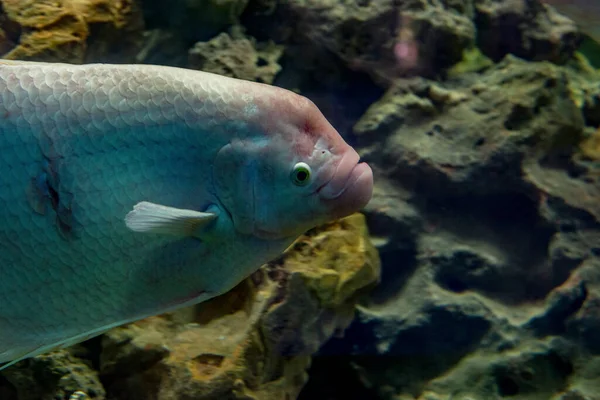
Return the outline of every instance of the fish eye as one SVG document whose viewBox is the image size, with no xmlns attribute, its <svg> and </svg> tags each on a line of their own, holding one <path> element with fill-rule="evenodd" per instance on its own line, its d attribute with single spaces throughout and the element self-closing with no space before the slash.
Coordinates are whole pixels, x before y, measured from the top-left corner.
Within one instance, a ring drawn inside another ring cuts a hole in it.
<svg viewBox="0 0 600 400">
<path fill-rule="evenodd" d="M 307 184 L 310 180 L 311 173 L 311 169 L 309 165 L 303 162 L 298 162 L 294 167 L 291 174 L 291 179 L 294 184 L 298 186 L 303 186 Z"/>
</svg>

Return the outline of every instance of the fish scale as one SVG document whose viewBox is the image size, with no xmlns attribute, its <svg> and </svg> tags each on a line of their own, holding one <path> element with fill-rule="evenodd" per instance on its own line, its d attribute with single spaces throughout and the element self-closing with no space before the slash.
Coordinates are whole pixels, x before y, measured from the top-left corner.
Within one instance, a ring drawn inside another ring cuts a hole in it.
<svg viewBox="0 0 600 400">
<path fill-rule="evenodd" d="M 0 254 L 0 277 L 0 284 L 0 360 L 7 360 L 32 350 L 41 345 L 90 330 L 90 326 L 101 328 L 153 313 L 164 301 L 161 297 L 172 298 L 173 289 L 161 288 L 157 278 L 163 275 L 152 271 L 152 255 L 159 249 L 171 247 L 173 253 L 160 257 L 169 260 L 170 271 L 181 270 L 186 263 L 195 262 L 192 255 L 199 252 L 197 243 L 182 245 L 187 240 L 142 236 L 126 229 L 121 219 L 138 201 L 149 198 L 172 205 L 202 208 L 213 198 L 205 191 L 198 194 L 204 205 L 181 197 L 182 189 L 191 183 L 208 181 L 206 169 L 189 167 L 203 165 L 209 158 L 198 144 L 189 152 L 190 136 L 183 143 L 176 140 L 189 135 L 190 127 L 173 117 L 195 115 L 188 105 L 200 103 L 196 95 L 178 96 L 175 92 L 190 89 L 168 73 L 157 82 L 162 91 L 152 92 L 152 75 L 160 75 L 151 69 L 133 68 L 118 70 L 96 66 L 80 70 L 66 65 L 46 66 L 31 64 L 18 67 L 0 66 L 0 115 L 4 115 L 0 129 L 0 171 L 0 187 L 3 206 L 0 210 L 0 242 L 6 243 Z M 27 203 L 26 193 L 34 172 L 40 173 L 48 156 L 59 177 L 59 194 L 62 199 L 73 195 L 72 216 L 76 240 L 66 241 L 57 230 L 55 216 L 47 210 L 46 215 L 35 214 Z M 130 277 L 142 272 L 145 277 L 156 276 L 151 286 L 141 285 Z M 156 124 L 180 124 L 179 129 L 157 129 Z M 173 100 L 189 110 L 169 112 L 162 109 L 173 110 Z M 179 281 L 178 292 L 186 294 L 185 274 Z M 123 310 L 120 320 L 114 322 L 114 310 Z M 58 313 L 61 305 L 68 310 L 68 319 Z M 168 82 L 173 82 L 173 89 L 165 96 Z M 165 186 L 165 177 L 171 177 L 171 184 Z M 87 296 L 90 290 L 97 291 L 97 296 Z M 45 148 L 44 141 L 50 141 L 51 149 Z M 35 318 L 26 318 L 35 309 Z M 74 274 L 78 279 L 63 279 Z M 147 295 L 149 289 L 156 289 L 151 296 Z"/>
<path fill-rule="evenodd" d="M 92 64 L 83 66 L 1 60 L 0 65 L 0 362 L 12 362 L 89 338 L 115 326 L 205 300 L 229 290 L 258 267 L 281 253 L 299 234 L 321 222 L 351 213 L 371 197 L 372 173 L 366 164 L 351 170 L 359 156 L 341 138 L 313 104 L 290 91 L 202 72 L 160 66 Z M 297 160 L 313 163 L 315 177 L 307 187 L 295 187 L 289 174 Z M 318 191 L 332 181 L 335 187 L 344 187 L 335 177 L 352 183 L 339 199 L 329 196 L 323 204 Z M 320 139 L 314 132 L 307 134 L 307 126 L 319 131 Z"/>
</svg>

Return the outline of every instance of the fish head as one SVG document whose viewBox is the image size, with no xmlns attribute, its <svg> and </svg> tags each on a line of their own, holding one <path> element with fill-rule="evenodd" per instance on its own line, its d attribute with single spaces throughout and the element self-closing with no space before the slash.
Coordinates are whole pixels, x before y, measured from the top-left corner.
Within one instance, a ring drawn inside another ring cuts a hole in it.
<svg viewBox="0 0 600 400">
<path fill-rule="evenodd" d="M 367 204 L 371 197 L 373 188 L 373 176 L 371 168 L 365 162 L 360 162 L 358 153 L 348 145 L 312 102 L 305 98 L 282 89 L 272 88 L 275 93 L 271 99 L 262 99 L 259 104 L 260 116 L 256 118 L 256 129 L 250 129 L 246 135 L 238 135 L 220 150 L 214 164 L 214 178 L 217 196 L 230 216 L 237 231 L 266 239 L 281 239 L 296 236 L 322 223 L 347 216 L 359 210 Z"/>
</svg>

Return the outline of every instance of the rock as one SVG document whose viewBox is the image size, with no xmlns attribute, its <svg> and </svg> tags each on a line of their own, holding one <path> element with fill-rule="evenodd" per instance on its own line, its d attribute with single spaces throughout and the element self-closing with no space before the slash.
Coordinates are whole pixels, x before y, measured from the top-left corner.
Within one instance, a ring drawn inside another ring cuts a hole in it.
<svg viewBox="0 0 600 400">
<path fill-rule="evenodd" d="M 134 2 L 108 3 L 104 0 L 41 2 L 0 0 L 0 52 L 8 56 L 78 62 L 94 60 L 143 62 L 192 67 L 249 80 L 276 84 L 309 96 L 376 172 L 374 197 L 365 211 L 370 237 L 359 215 L 310 231 L 280 258 L 268 264 L 229 293 L 204 304 L 118 328 L 85 345 L 90 353 L 76 356 L 63 351 L 33 359 L 3 373 L 0 383 L 0 399 L 10 400 L 70 395 L 78 389 L 92 396 L 116 400 L 211 399 L 327 399 L 364 400 L 516 399 L 598 400 L 600 370 L 600 314 L 600 101 L 600 73 L 576 51 L 580 38 L 574 23 L 536 0 L 225 0 L 170 2 L 143 0 L 139 11 Z M 98 367 L 105 390 L 88 366 Z"/>
<path fill-rule="evenodd" d="M 597 264 L 600 230 L 597 202 L 599 186 L 594 178 L 600 168 L 584 149 L 589 138 L 585 110 L 595 89 L 582 83 L 582 70 L 560 67 L 548 62 L 531 63 L 509 56 L 497 64 L 468 69 L 441 83 L 422 78 L 398 79 L 353 127 L 361 157 L 375 168 L 376 184 L 373 200 L 365 210 L 372 234 L 382 258 L 382 282 L 359 308 L 358 316 L 342 337 L 330 340 L 313 360 L 313 370 L 337 369 L 348 374 L 339 381 L 358 380 L 379 399 L 413 398 L 430 399 L 453 397 L 478 399 L 514 396 L 549 398 L 572 391 L 586 397 L 598 391 L 597 369 L 580 367 L 595 362 L 597 347 L 592 338 L 599 335 L 596 296 L 600 279 Z M 305 393 L 314 393 L 319 389 L 308 384 Z M 329 356 L 342 355 L 335 364 Z"/>
<path fill-rule="evenodd" d="M 419 393 L 431 379 L 443 374 L 461 359 L 477 349 L 499 322 L 491 309 L 476 296 L 468 295 L 453 297 L 430 281 L 430 267 L 420 264 L 407 275 L 401 272 L 405 279 L 401 288 L 392 296 L 374 297 L 380 301 L 359 305 L 356 319 L 345 332 L 343 338 L 333 339 L 322 348 L 316 361 L 333 356 L 353 355 L 357 358 L 352 362 L 372 388 L 383 387 L 401 388 L 405 393 Z M 402 264 L 394 267 L 402 269 Z"/>
<path fill-rule="evenodd" d="M 98 375 L 89 364 L 73 356 L 69 351 L 60 350 L 27 360 L 5 370 L 2 374 L 15 390 L 11 395 L 2 396 L 2 400 L 45 400 L 66 399 L 78 391 L 84 392 L 89 400 L 104 400 L 107 396 Z"/>
<path fill-rule="evenodd" d="M 188 49 L 186 44 L 182 41 L 180 37 L 176 36 L 173 32 L 161 29 L 151 29 L 143 32 L 143 43 L 135 57 L 135 63 L 162 65 L 180 67 L 186 67 L 188 63 Z"/>
<path fill-rule="evenodd" d="M 329 338 L 342 332 L 353 319 L 356 302 L 376 284 L 379 278 L 379 258 L 369 239 L 364 216 L 357 214 L 314 229 L 301 236 L 281 257 L 263 267 L 228 293 L 196 306 L 153 317 L 111 330 L 101 337 L 77 346 L 32 358 L 4 371 L 0 386 L 2 400 L 47 400 L 72 398 L 145 400 L 180 399 L 295 399 L 306 381 L 312 355 Z M 99 372 L 92 371 L 88 358 L 99 364 Z"/>
<path fill-rule="evenodd" d="M 573 149 L 582 136 L 583 122 L 579 108 L 568 96 L 569 88 L 566 76 L 556 67 L 546 63 L 533 65 L 510 58 L 471 81 L 455 81 L 443 86 L 420 79 L 399 82 L 368 110 L 354 128 L 362 156 L 375 167 L 379 180 L 373 202 L 366 208 L 374 226 L 381 226 L 381 204 L 387 195 L 389 204 L 382 213 L 392 216 L 392 202 L 396 208 L 413 210 L 405 217 L 417 222 L 410 230 L 412 238 L 422 243 L 432 239 L 432 254 L 426 257 L 434 268 L 434 279 L 445 289 L 457 292 L 473 290 L 509 303 L 530 298 L 542 298 L 553 288 L 567 279 L 569 272 L 583 259 L 581 254 L 573 258 L 557 251 L 547 260 L 548 249 L 558 243 L 556 233 L 563 228 L 555 223 L 557 216 L 547 218 L 543 200 L 548 187 L 534 185 L 522 176 L 535 169 L 539 175 L 556 174 L 554 169 L 544 167 L 545 157 L 557 149 Z M 567 185 L 585 185 L 585 181 L 561 175 L 560 197 L 574 198 L 573 207 L 581 204 L 582 196 L 573 196 Z M 407 232 L 406 222 L 401 221 L 389 231 Z M 396 263 L 389 266 L 384 262 L 383 276 L 399 268 Z M 566 207 L 559 212 L 564 225 L 568 213 L 574 213 L 573 209 Z M 582 215 L 576 215 L 576 220 L 593 227 L 593 222 Z M 404 265 L 411 265 L 410 251 L 404 251 Z M 390 241 L 400 248 L 405 248 L 407 240 Z"/>
<path fill-rule="evenodd" d="M 324 48 L 336 57 L 340 58 L 352 70 L 365 71 L 384 86 L 388 86 L 391 80 L 397 76 L 407 73 L 419 73 L 432 76 L 446 69 L 461 59 L 463 50 L 474 43 L 475 35 L 474 25 L 467 16 L 457 12 L 452 7 L 436 2 L 417 1 L 407 2 L 401 5 L 391 0 L 351 2 L 347 3 L 336 0 L 316 1 L 293 0 L 281 3 L 274 12 L 273 20 L 288 21 L 293 20 L 298 22 L 294 27 L 278 26 L 271 27 L 270 34 L 284 41 L 298 42 L 307 41 L 311 46 Z M 399 59 L 397 44 L 404 44 L 415 47 L 406 50 L 416 53 L 411 65 L 403 65 L 406 60 L 404 56 Z M 265 28 L 262 24 L 252 30 L 252 21 L 250 21 L 251 31 L 265 32 Z M 265 9 L 254 5 L 250 8 Z"/>
<path fill-rule="evenodd" d="M 416 45 L 418 53 L 418 66 L 415 71 L 421 76 L 435 76 L 441 74 L 445 74 L 447 70 L 461 60 L 464 52 L 474 44 L 476 28 L 470 16 L 470 10 L 471 6 L 468 1 L 459 1 L 437 2 L 419 1 L 413 3 L 406 11 L 400 11 L 400 21 L 407 25 L 404 29 L 409 29 L 416 40 Z M 402 31 L 397 40 L 402 40 Z M 395 62 L 400 62 L 397 58 Z"/>
<path fill-rule="evenodd" d="M 414 180 L 418 170 L 430 179 L 419 184 L 428 186 L 422 189 L 446 190 L 443 180 L 464 184 L 471 193 L 500 191 L 511 180 L 520 185 L 520 161 L 525 154 L 540 155 L 531 149 L 545 152 L 547 147 L 576 144 L 582 136 L 584 122 L 579 109 L 570 96 L 567 78 L 561 70 L 549 63 L 532 65 L 514 58 L 509 57 L 503 62 L 482 74 L 471 75 L 444 85 L 420 79 L 398 81 L 378 102 L 374 103 L 356 125 L 354 131 L 365 156 L 376 152 L 380 157 L 375 163 L 384 168 L 394 168 L 397 178 L 403 186 L 419 190 Z M 494 179 L 479 179 L 485 175 Z M 463 121 L 472 121 L 466 127 Z M 488 189 L 481 189 L 483 183 Z"/>
<path fill-rule="evenodd" d="M 191 0 L 168 2 L 157 0 L 146 0 L 142 2 L 145 18 L 149 25 L 156 29 L 171 31 L 180 39 L 187 43 L 191 43 L 208 40 L 226 30 L 231 26 L 236 25 L 249 0 Z"/>
<path fill-rule="evenodd" d="M 207 42 L 197 42 L 189 52 L 189 67 L 232 77 L 271 84 L 282 67 L 277 63 L 283 52 L 283 47 L 276 45 L 272 42 L 257 45 L 251 38 L 246 38 L 240 30 L 233 30 L 232 34 L 222 33 Z"/>
<path fill-rule="evenodd" d="M 594 355 L 600 355 L 600 344 L 597 339 L 600 332 L 600 282 L 595 279 L 589 279 L 582 278 L 585 285 L 585 296 L 580 296 L 579 305 L 569 317 L 566 321 L 566 329 L 568 336 L 581 346 L 582 350 Z M 600 263 L 596 262 L 588 265 L 589 270 L 593 268 L 597 271 L 600 267 Z"/>
<path fill-rule="evenodd" d="M 141 13 L 134 0 L 126 0 L 115 2 L 108 0 L 87 0 L 83 1 L 73 0 L 42 1 L 32 0 L 4 0 L 0 2 L 3 14 L 0 20 L 0 29 L 4 32 L 0 37 L 0 43 L 5 38 L 1 47 L 6 50 L 1 57 L 10 59 L 81 63 L 85 62 L 118 60 L 123 61 L 134 59 L 143 26 Z"/>
<path fill-rule="evenodd" d="M 428 393 L 434 393 L 442 398 L 451 395 L 466 399 L 516 398 L 521 399 L 532 398 L 549 399 L 567 388 L 574 369 L 574 349 L 566 342 L 562 340 L 552 340 L 544 343 L 525 342 L 512 352 L 501 357 L 496 357 L 492 354 L 480 355 L 476 354 L 462 361 L 449 375 L 433 380 L 428 388 Z"/>
<path fill-rule="evenodd" d="M 254 35 L 273 38 L 277 41 L 291 44 L 306 41 L 313 47 L 321 47 L 342 60 L 350 69 L 367 72 L 378 83 L 387 88 L 398 76 L 413 75 L 428 77 L 443 75 L 454 65 L 461 61 L 464 53 L 476 44 L 486 56 L 497 62 L 509 54 L 533 61 L 545 60 L 563 64 L 572 57 L 581 39 L 576 26 L 573 22 L 538 1 L 512 0 L 478 0 L 432 1 L 415 0 L 400 2 L 391 0 L 351 2 L 341 2 L 337 0 L 317 1 L 294 0 L 278 3 L 272 1 L 256 0 L 250 2 L 244 21 Z M 290 20 L 298 21 L 293 28 L 286 22 Z"/>
<path fill-rule="evenodd" d="M 509 54 L 532 61 L 541 61 L 545 60 L 560 63 L 564 63 L 571 58 L 581 41 L 581 37 L 574 22 L 558 13 L 538 0 L 527 1 L 523 0 L 475 0 L 475 16 L 474 20 L 477 27 L 477 43 L 482 52 L 496 62 L 500 60 Z"/>
<path fill-rule="evenodd" d="M 329 338 L 340 333 L 351 322 L 357 297 L 375 284 L 379 275 L 379 260 L 376 252 L 369 242 L 363 216 L 357 214 L 321 228 L 315 229 L 299 239 L 281 258 L 270 263 L 228 293 L 191 309 L 182 310 L 165 316 L 152 318 L 111 331 L 105 337 L 100 370 L 111 398 L 134 400 L 139 399 L 275 399 L 295 399 L 307 379 L 306 370 L 310 366 L 311 355 Z"/>
<path fill-rule="evenodd" d="M 568 319 L 580 310 L 588 295 L 588 290 L 584 281 L 576 272 L 562 285 L 554 289 L 547 297 L 545 310 L 540 314 L 533 317 L 526 323 L 525 327 L 539 337 L 544 337 L 552 335 L 558 335 L 566 333 Z"/>
</svg>

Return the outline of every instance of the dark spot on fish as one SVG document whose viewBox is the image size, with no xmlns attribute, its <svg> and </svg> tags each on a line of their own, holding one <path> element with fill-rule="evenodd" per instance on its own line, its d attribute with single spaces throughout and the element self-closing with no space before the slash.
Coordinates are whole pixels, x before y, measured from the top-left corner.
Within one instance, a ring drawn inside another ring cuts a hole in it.
<svg viewBox="0 0 600 400">
<path fill-rule="evenodd" d="M 48 188 L 48 191 L 51 203 L 53 209 L 56 210 L 58 209 L 59 201 L 59 195 L 57 191 L 53 188 L 50 185 Z"/>
<path fill-rule="evenodd" d="M 71 196 L 66 192 L 61 193 L 58 173 L 57 162 L 55 159 L 45 159 L 41 166 L 41 172 L 31 180 L 30 187 L 27 194 L 30 206 L 39 214 L 45 215 L 49 206 L 55 213 L 55 225 L 62 238 L 66 240 L 71 238 L 73 234 L 73 223 L 71 205 Z"/>
<path fill-rule="evenodd" d="M 59 208 L 57 212 L 56 221 L 56 225 L 59 232 L 62 238 L 66 240 L 72 239 L 73 232 L 72 213 L 70 208 L 65 208 L 61 209 Z"/>
</svg>

